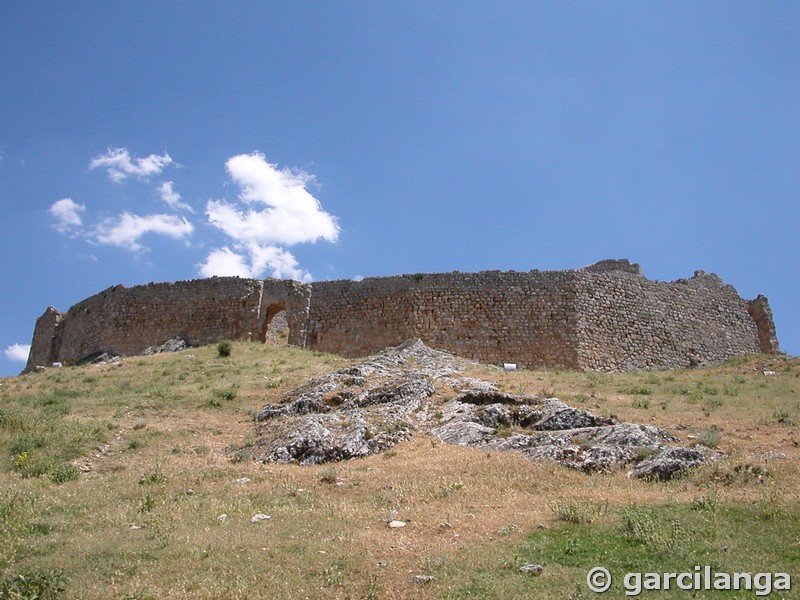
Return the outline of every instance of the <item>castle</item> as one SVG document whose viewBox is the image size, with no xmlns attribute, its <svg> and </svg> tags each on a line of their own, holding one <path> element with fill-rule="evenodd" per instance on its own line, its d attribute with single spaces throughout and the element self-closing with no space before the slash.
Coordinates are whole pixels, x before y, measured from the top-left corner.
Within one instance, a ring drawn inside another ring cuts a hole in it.
<svg viewBox="0 0 800 600">
<path fill-rule="evenodd" d="M 50 307 L 37 319 L 26 371 L 54 363 L 77 364 L 102 353 L 133 355 L 169 339 L 182 338 L 190 346 L 225 340 L 265 341 L 274 316 L 285 310 L 289 344 L 351 357 L 367 355 L 417 336 L 428 345 L 486 363 L 515 363 L 521 366 L 589 370 L 675 369 L 713 364 L 743 354 L 779 352 L 772 314 L 765 296 L 747 302 L 717 276 L 698 271 L 689 279 L 665 283 L 644 278 L 638 265 L 625 260 L 606 260 L 578 270 L 420 274 L 308 283 L 287 280 L 226 277 L 133 286 L 116 285 L 74 305 L 64 314 Z"/>
</svg>

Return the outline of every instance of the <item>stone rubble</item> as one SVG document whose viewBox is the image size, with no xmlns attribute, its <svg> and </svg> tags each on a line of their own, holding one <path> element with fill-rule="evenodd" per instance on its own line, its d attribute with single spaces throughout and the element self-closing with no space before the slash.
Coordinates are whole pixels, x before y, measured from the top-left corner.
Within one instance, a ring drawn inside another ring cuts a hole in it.
<svg viewBox="0 0 800 600">
<path fill-rule="evenodd" d="M 447 353 L 433 350 L 415 338 L 353 366 L 315 378 L 287 393 L 278 404 L 265 406 L 256 416 L 258 441 L 252 451 L 255 459 L 269 463 L 297 462 L 306 465 L 361 457 L 384 451 L 412 436 L 415 431 L 428 434 L 446 443 L 497 451 L 516 451 L 535 461 L 551 461 L 585 472 L 607 471 L 614 468 L 631 467 L 630 476 L 666 480 L 709 461 L 715 454 L 701 445 L 688 448 L 675 445 L 678 439 L 655 426 L 622 422 L 568 406 L 559 399 L 502 393 L 490 382 L 460 376 L 466 362 Z"/>
<path fill-rule="evenodd" d="M 186 341 L 182 339 L 170 339 L 162 344 L 146 348 L 142 353 L 144 355 L 150 355 L 162 353 L 171 353 L 186 349 L 187 347 Z"/>
</svg>

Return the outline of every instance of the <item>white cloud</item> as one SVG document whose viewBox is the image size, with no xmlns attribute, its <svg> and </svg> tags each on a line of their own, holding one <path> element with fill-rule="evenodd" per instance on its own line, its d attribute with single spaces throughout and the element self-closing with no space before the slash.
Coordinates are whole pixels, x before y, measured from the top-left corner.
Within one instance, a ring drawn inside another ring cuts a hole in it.
<svg viewBox="0 0 800 600">
<path fill-rule="evenodd" d="M 232 251 L 226 247 L 214 250 L 210 253 L 205 262 L 198 266 L 199 273 L 204 277 L 223 276 L 237 276 L 247 278 L 251 277 L 251 268 L 247 265 L 245 257 Z"/>
<path fill-rule="evenodd" d="M 314 177 L 302 171 L 280 168 L 268 162 L 262 153 L 234 155 L 226 163 L 227 174 L 239 189 L 238 199 L 231 201 L 211 198 L 206 204 L 206 217 L 209 224 L 224 234 L 227 239 L 210 252 L 197 269 L 202 276 L 223 276 L 260 277 L 266 274 L 275 277 L 311 281 L 311 274 L 301 267 L 289 248 L 299 243 L 314 243 L 321 240 L 336 242 L 340 233 L 336 218 L 324 210 L 318 200 L 308 189 Z M 106 219 L 84 226 L 85 206 L 66 198 L 55 202 L 50 208 L 57 231 L 73 235 L 79 235 L 91 243 L 118 246 L 135 252 L 144 249 L 142 238 L 149 233 L 179 240 L 185 240 L 195 232 L 194 224 L 186 217 L 176 214 L 160 214 L 140 215 L 125 211 L 115 217 Z M 174 161 L 166 152 L 162 155 L 152 154 L 143 158 L 134 158 L 126 148 L 114 148 L 91 160 L 90 169 L 105 168 L 111 181 L 120 182 L 132 176 L 145 179 L 157 176 Z M 174 182 L 161 180 L 155 186 L 161 200 L 173 211 L 195 212 L 175 189 Z"/>
<path fill-rule="evenodd" d="M 173 160 L 166 152 L 162 155 L 152 154 L 143 158 L 132 159 L 128 150 L 124 148 L 114 148 L 109 150 L 104 154 L 93 159 L 90 164 L 90 169 L 101 167 L 106 168 L 109 178 L 115 182 L 120 182 L 132 175 L 145 179 L 151 176 L 160 174 L 167 165 L 172 164 Z"/>
<path fill-rule="evenodd" d="M 301 281 L 311 281 L 311 275 L 300 267 L 295 257 L 287 250 L 274 246 L 263 246 L 252 243 L 247 246 L 251 262 L 251 271 L 254 277 L 268 270 L 272 277 L 293 279 Z"/>
<path fill-rule="evenodd" d="M 82 215 L 85 211 L 85 205 L 78 204 L 68 197 L 55 202 L 47 211 L 57 220 L 54 226 L 60 233 L 70 234 L 75 232 L 83 226 Z"/>
<path fill-rule="evenodd" d="M 311 280 L 310 273 L 300 268 L 296 258 L 289 252 L 276 246 L 260 246 L 256 244 L 248 244 L 239 252 L 235 252 L 227 247 L 213 250 L 209 255 L 204 263 L 198 265 L 199 272 L 203 277 L 224 276 L 237 276 L 247 278 L 257 278 L 268 272 L 271 277 L 280 278 L 288 278 L 306 282 Z"/>
<path fill-rule="evenodd" d="M 173 215 L 159 214 L 140 216 L 124 212 L 115 220 L 107 220 L 99 224 L 94 233 L 94 239 L 99 243 L 120 246 L 136 252 L 142 249 L 139 239 L 144 235 L 151 233 L 167 236 L 178 240 L 183 239 L 190 235 L 194 229 L 193 225 L 184 218 Z"/>
<path fill-rule="evenodd" d="M 278 169 L 276 165 L 268 163 L 262 153 L 236 155 L 227 161 L 226 168 L 231 178 L 240 188 L 239 205 L 222 200 L 209 200 L 206 207 L 207 221 L 231 238 L 234 250 L 227 247 L 214 250 L 199 268 L 201 275 L 237 274 L 241 276 L 258 277 L 267 272 L 274 277 L 310 281 L 311 275 L 301 268 L 293 254 L 282 247 L 303 243 L 312 243 L 322 240 L 334 242 L 338 239 L 339 229 L 335 217 L 323 210 L 318 200 L 308 191 L 307 186 L 314 178 L 305 173 L 286 169 Z"/>
<path fill-rule="evenodd" d="M 231 177 L 241 188 L 240 200 L 247 205 L 264 205 L 244 211 L 226 201 L 210 200 L 207 204 L 206 213 L 210 223 L 238 242 L 289 246 L 299 243 L 315 242 L 321 239 L 333 242 L 338 238 L 339 228 L 334 217 L 323 210 L 319 202 L 305 187 L 312 178 L 306 174 L 285 170 L 278 170 L 276 166 L 268 163 L 263 154 L 235 155 L 225 164 Z"/>
<path fill-rule="evenodd" d="M 5 349 L 4 352 L 5 357 L 9 360 L 19 362 L 27 362 L 31 347 L 32 346 L 23 344 L 15 343 Z"/>
<path fill-rule="evenodd" d="M 161 198 L 167 205 L 176 210 L 186 210 L 193 213 L 194 211 L 188 204 L 184 203 L 181 195 L 174 190 L 172 181 L 166 181 L 161 184 L 158 189 Z"/>
</svg>

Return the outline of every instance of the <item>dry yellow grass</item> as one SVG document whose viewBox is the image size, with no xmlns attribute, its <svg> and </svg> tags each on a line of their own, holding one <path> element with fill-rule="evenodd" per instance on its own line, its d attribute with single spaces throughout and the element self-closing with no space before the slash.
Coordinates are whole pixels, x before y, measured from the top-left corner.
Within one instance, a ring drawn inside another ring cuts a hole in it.
<svg viewBox="0 0 800 600">
<path fill-rule="evenodd" d="M 551 464 L 533 464 L 518 455 L 447 446 L 421 434 L 382 455 L 330 465 L 304 467 L 236 461 L 236 450 L 253 441 L 253 412 L 307 378 L 349 364 L 345 359 L 298 350 L 236 343 L 230 360 L 219 359 L 212 346 L 171 355 L 124 359 L 122 367 L 81 367 L 1 380 L 1 406 L 57 388 L 73 390 L 66 419 L 106 425 L 108 446 L 87 453 L 80 463 L 92 468 L 77 480 L 55 485 L 43 477 L 22 479 L 9 468 L 11 456 L 0 474 L 0 490 L 34 497 L 35 515 L 26 517 L 46 525 L 41 536 L 22 536 L 16 559 L 5 565 L 5 574 L 61 567 L 68 578 L 69 598 L 410 598 L 469 597 L 463 588 L 467 573 L 509 570 L 516 548 L 536 529 L 559 526 L 555 507 L 569 499 L 597 508 L 598 521 L 611 521 L 615 508 L 635 504 L 689 504 L 712 491 L 724 502 L 748 505 L 772 501 L 795 508 L 800 498 L 797 472 L 800 370 L 797 359 L 756 357 L 714 369 L 675 373 L 592 374 L 571 372 L 504 371 L 476 364 L 468 374 L 498 382 L 505 391 L 552 395 L 581 408 L 663 427 L 689 443 L 702 431 L 716 431 L 727 460 L 678 481 L 660 485 L 629 479 L 623 471 L 589 476 Z M 570 581 L 575 575 L 553 564 L 541 580 Z M 436 573 L 437 579 L 429 585 L 413 583 L 412 576 Z M 567 597 L 546 586 L 537 597 Z M 386 524 L 394 518 L 407 522 L 406 528 L 390 529 Z M 759 465 L 770 472 L 763 480 L 747 465 Z M 249 519 L 256 513 L 269 514 L 270 520 L 254 524 Z M 766 452 L 783 453 L 789 460 L 769 460 Z M 234 398 L 219 399 L 233 388 Z"/>
</svg>

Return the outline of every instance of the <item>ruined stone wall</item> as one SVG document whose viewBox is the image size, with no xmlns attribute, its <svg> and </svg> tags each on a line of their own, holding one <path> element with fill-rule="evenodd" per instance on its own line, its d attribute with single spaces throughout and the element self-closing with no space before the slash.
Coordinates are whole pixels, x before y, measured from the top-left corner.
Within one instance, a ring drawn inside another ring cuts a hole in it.
<svg viewBox="0 0 800 600">
<path fill-rule="evenodd" d="M 323 282 L 313 284 L 307 344 L 309 348 L 351 356 L 362 356 L 397 344 L 411 337 L 418 337 L 433 347 L 444 349 L 464 357 L 486 362 L 516 362 L 529 366 L 559 365 L 577 367 L 577 350 L 574 272 L 491 272 L 476 273 L 422 274 L 349 281 Z"/>
<path fill-rule="evenodd" d="M 433 347 L 446 349 L 461 356 L 495 364 L 504 362 L 517 363 L 529 367 L 555 365 L 577 369 L 577 315 L 575 311 L 575 273 L 570 271 L 490 272 L 426 276 L 417 290 L 417 309 L 414 321 L 420 338 Z"/>
<path fill-rule="evenodd" d="M 224 339 L 258 339 L 266 329 L 266 311 L 271 307 L 287 309 L 287 317 L 295 332 L 289 343 L 302 344 L 310 287 L 293 281 L 273 280 L 261 281 L 229 277 L 167 283 L 153 283 L 135 287 L 114 286 L 71 307 L 63 316 L 50 308 L 38 321 L 26 370 L 31 370 L 36 365 L 48 365 L 57 360 L 71 365 L 101 352 L 123 355 L 138 354 L 146 348 L 174 338 L 184 340 L 190 345 L 200 345 Z"/>
<path fill-rule="evenodd" d="M 59 337 L 57 328 L 64 316 L 53 307 L 49 306 L 46 310 L 37 320 L 35 326 L 35 332 L 30 349 L 28 363 L 26 369 L 33 368 L 34 365 L 50 365 L 54 362 L 58 362 Z"/>
<path fill-rule="evenodd" d="M 304 284 L 290 280 L 218 278 L 131 287 L 115 286 L 81 302 L 62 315 L 50 307 L 37 321 L 27 370 L 56 361 L 73 364 L 101 351 L 130 356 L 172 338 L 181 338 L 191 345 L 230 339 L 265 341 L 271 318 L 285 309 L 289 344 L 350 356 L 364 356 L 417 336 L 432 346 L 486 363 L 514 362 L 522 366 L 608 370 L 665 369 L 712 364 L 741 354 L 779 351 L 769 305 L 763 295 L 748 303 L 718 277 L 698 272 L 692 279 L 666 283 L 643 278 L 638 265 L 623 261 L 605 261 L 575 271 L 552 271 L 422 274 Z"/>
<path fill-rule="evenodd" d="M 717 276 L 699 271 L 690 279 L 666 283 L 650 280 L 631 272 L 598 272 L 587 269 L 580 272 L 577 313 L 581 316 L 578 353 L 580 368 L 598 370 L 677 369 L 715 364 L 729 358 L 760 351 L 757 326 L 748 312 L 747 304 L 731 285 L 727 285 Z"/>
<path fill-rule="evenodd" d="M 760 350 L 764 353 L 772 353 L 780 351 L 775 327 L 772 312 L 766 297 L 760 294 L 756 299 L 747 302 L 747 308 L 757 327 Z"/>
<path fill-rule="evenodd" d="M 371 278 L 360 281 L 343 280 L 314 283 L 309 313 L 306 347 L 347 356 L 363 356 L 417 336 L 414 320 L 415 305 L 414 292 L 414 275 L 383 278 Z"/>
<path fill-rule="evenodd" d="M 60 359 L 66 363 L 73 363 L 95 353 L 104 351 L 124 355 L 137 353 L 149 346 L 161 343 L 172 338 L 184 339 L 188 344 L 203 344 L 222 339 L 241 339 L 247 332 L 256 330 L 260 290 L 256 282 L 234 278 L 216 278 L 204 280 L 153 284 L 128 288 L 122 286 L 112 287 L 73 306 L 63 318 L 59 352 Z"/>
</svg>

